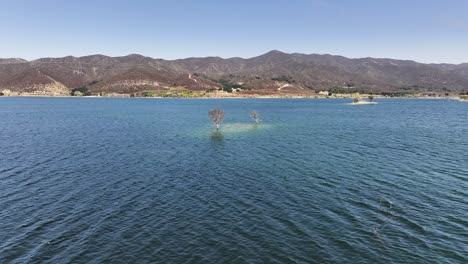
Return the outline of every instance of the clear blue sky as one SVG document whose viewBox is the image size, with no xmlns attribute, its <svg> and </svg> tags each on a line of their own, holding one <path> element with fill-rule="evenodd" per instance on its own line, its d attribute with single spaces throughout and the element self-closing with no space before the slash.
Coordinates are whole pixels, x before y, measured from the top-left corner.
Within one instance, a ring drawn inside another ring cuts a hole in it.
<svg viewBox="0 0 468 264">
<path fill-rule="evenodd" d="M 233 0 L 229 1 L 213 0 L 136 0 L 132 1 L 114 0 L 77 1 L 67 0 L 0 0 L 0 57 L 18 57 L 30 59 L 71 55 L 78 56 L 93 54 L 102 54 L 114 56 L 137 53 L 152 57 L 170 59 L 197 56 L 252 57 L 274 49 L 289 52 L 332 54 L 354 57 L 383 57 L 414 60 L 422 62 L 442 62 L 455 63 L 468 62 L 468 0 L 367 0 L 264 0 Z"/>
</svg>

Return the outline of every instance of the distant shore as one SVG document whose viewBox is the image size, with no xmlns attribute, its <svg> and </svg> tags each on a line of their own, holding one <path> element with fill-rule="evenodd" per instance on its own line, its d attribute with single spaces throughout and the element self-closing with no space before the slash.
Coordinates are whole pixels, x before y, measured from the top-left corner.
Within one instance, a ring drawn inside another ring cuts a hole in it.
<svg viewBox="0 0 468 264">
<path fill-rule="evenodd" d="M 374 104 L 373 99 L 399 98 L 406 99 L 439 99 L 468 100 L 468 95 L 460 94 L 422 93 L 404 93 L 400 92 L 376 93 L 352 91 L 348 92 L 335 92 L 331 90 L 320 90 L 285 87 L 284 85 L 279 88 L 263 89 L 240 89 L 240 88 L 228 90 L 223 89 L 199 90 L 191 90 L 186 87 L 178 87 L 165 89 L 141 90 L 130 92 L 126 90 L 121 90 L 118 92 L 94 91 L 84 88 L 78 88 L 70 90 L 63 87 L 46 87 L 41 90 L 18 91 L 7 89 L 0 90 L 0 97 L 51 97 L 70 98 L 74 97 L 81 98 L 156 98 L 154 99 L 171 98 L 204 99 L 243 99 L 253 98 L 264 99 L 325 99 L 329 98 L 336 99 L 349 99 L 355 101 L 354 104 L 360 105 L 367 104 Z"/>
<path fill-rule="evenodd" d="M 352 100 L 352 96 L 306 96 L 297 95 L 285 96 L 270 95 L 248 96 L 208 96 L 186 97 L 168 97 L 156 96 L 152 97 L 136 96 L 122 95 L 124 96 L 98 96 L 94 95 L 88 96 L 81 96 L 59 95 L 42 95 L 25 94 L 21 95 L 0 96 L 0 98 L 21 98 L 25 97 L 38 98 L 109 98 L 120 99 L 124 98 L 153 99 L 348 99 Z M 462 102 L 468 102 L 467 100 L 452 96 L 444 97 L 418 96 L 397 96 L 399 97 L 374 96 L 374 100 L 387 99 L 406 99 L 449 100 L 454 100 Z M 356 103 L 351 102 L 350 105 L 358 105 L 377 104 L 377 102 L 371 102 L 363 100 Z"/>
</svg>

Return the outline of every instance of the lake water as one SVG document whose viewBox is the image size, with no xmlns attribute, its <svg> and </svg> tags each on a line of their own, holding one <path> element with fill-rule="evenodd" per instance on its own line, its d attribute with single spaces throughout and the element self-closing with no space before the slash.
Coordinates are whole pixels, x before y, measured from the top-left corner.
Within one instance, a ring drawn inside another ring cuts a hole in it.
<svg viewBox="0 0 468 264">
<path fill-rule="evenodd" d="M 116 99 L 94 98 L 0 98 L 0 263 L 340 263 L 468 263 L 468 103 L 446 100 L 380 99 L 378 105 L 349 106 L 347 100 L 331 99 Z M 220 133 L 215 133 L 206 112 L 216 106 L 225 110 L 225 119 Z M 250 110 L 258 110 L 263 122 L 256 128 L 248 115 Z"/>
</svg>

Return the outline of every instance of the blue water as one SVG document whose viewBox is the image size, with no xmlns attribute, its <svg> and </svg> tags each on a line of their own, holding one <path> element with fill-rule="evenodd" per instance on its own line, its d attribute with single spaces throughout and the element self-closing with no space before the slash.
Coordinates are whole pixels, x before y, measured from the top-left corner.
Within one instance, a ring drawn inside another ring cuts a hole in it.
<svg viewBox="0 0 468 264">
<path fill-rule="evenodd" d="M 349 106 L 346 100 L 324 99 L 263 99 L 115 99 L 93 98 L 0 98 L 0 263 L 468 263 L 468 103 L 446 100 L 380 99 L 378 105 Z M 220 133 L 215 133 L 206 112 L 220 106 L 226 114 Z M 249 117 L 249 110 L 257 110 L 263 122 L 256 128 Z"/>
</svg>

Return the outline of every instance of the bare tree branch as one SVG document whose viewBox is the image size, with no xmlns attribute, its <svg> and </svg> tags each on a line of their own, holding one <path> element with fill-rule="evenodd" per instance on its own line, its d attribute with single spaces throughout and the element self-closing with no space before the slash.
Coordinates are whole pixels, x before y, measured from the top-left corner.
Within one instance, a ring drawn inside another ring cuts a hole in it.
<svg viewBox="0 0 468 264">
<path fill-rule="evenodd" d="M 208 114 L 210 118 L 214 124 L 217 130 L 219 130 L 219 124 L 223 121 L 224 117 L 224 111 L 220 109 L 213 109 L 209 111 Z"/>
<path fill-rule="evenodd" d="M 260 120 L 259 115 L 256 111 L 252 111 L 250 115 L 251 115 L 252 119 L 254 120 L 256 124 L 259 124 Z"/>
</svg>

